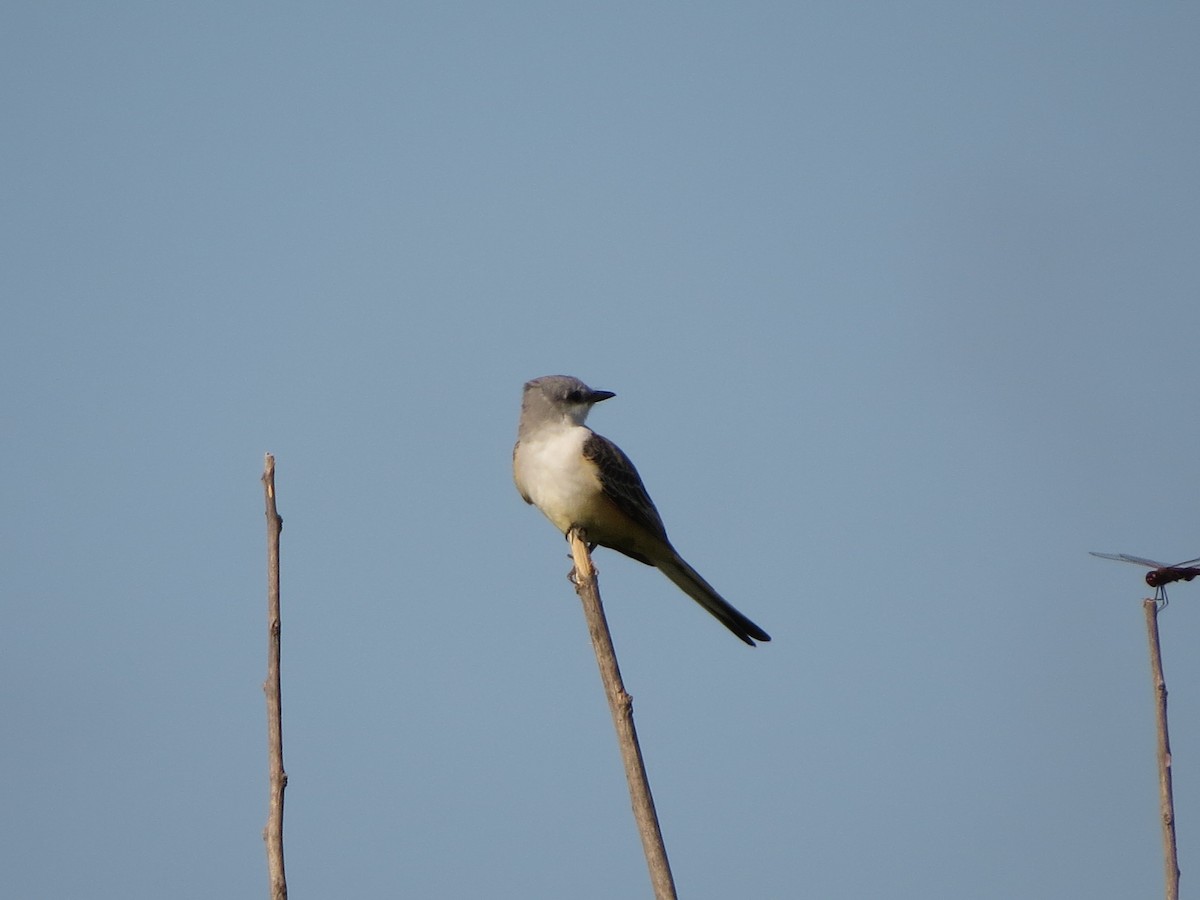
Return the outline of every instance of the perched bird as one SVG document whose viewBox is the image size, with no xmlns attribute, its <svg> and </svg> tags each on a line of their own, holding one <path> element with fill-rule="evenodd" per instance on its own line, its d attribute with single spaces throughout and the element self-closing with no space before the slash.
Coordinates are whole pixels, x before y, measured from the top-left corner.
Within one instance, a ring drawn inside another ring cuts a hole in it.
<svg viewBox="0 0 1200 900">
<path fill-rule="evenodd" d="M 673 548 L 658 512 L 632 462 L 615 444 L 583 425 L 592 405 L 615 396 L 612 392 L 593 390 L 577 378 L 566 376 L 545 376 L 525 383 L 517 441 L 513 453 L 514 481 L 524 501 L 537 507 L 564 535 L 578 526 L 590 543 L 607 547 L 656 568 L 742 640 L 753 647 L 755 641 L 769 641 L 771 636 L 722 598 Z"/>
</svg>

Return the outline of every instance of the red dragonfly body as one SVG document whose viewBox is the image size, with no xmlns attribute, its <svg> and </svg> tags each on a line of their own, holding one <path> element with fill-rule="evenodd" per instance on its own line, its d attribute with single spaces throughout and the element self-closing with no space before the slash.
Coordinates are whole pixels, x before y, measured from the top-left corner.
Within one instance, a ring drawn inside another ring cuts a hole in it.
<svg viewBox="0 0 1200 900">
<path fill-rule="evenodd" d="M 1140 557 L 1124 554 L 1113 554 L 1092 552 L 1091 555 L 1102 558 L 1126 562 L 1147 567 L 1151 569 L 1145 576 L 1145 581 L 1149 586 L 1157 588 L 1179 581 L 1189 581 L 1200 575 L 1200 558 L 1194 559 L 1171 565 Z"/>
</svg>

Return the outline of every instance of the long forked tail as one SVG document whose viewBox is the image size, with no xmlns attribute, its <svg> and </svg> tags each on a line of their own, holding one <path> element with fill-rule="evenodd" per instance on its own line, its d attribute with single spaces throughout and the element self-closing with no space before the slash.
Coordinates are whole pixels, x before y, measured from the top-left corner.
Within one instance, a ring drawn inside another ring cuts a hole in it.
<svg viewBox="0 0 1200 900">
<path fill-rule="evenodd" d="M 755 640 L 766 642 L 772 640 L 766 632 L 725 600 L 686 562 L 675 553 L 672 559 L 659 562 L 657 566 L 669 579 L 729 629 L 735 635 L 750 646 L 755 646 Z"/>
</svg>

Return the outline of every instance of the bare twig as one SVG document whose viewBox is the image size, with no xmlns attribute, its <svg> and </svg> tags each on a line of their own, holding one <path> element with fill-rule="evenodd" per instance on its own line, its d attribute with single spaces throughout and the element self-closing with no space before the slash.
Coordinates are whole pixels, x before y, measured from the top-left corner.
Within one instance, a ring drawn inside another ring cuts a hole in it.
<svg viewBox="0 0 1200 900">
<path fill-rule="evenodd" d="M 1167 692 L 1163 672 L 1157 621 L 1159 606 L 1154 599 L 1146 599 L 1143 603 L 1147 627 L 1153 687 L 1155 692 L 1157 736 L 1157 756 L 1159 775 L 1160 810 L 1164 856 L 1164 864 L 1167 900 L 1178 900 L 1178 891 L 1180 872 L 1178 868 L 1172 786 L 1172 762 L 1169 744 L 1167 717 Z"/>
<path fill-rule="evenodd" d="M 617 735 L 630 793 L 635 820 L 638 826 L 656 900 L 675 900 L 676 892 L 632 716 L 632 698 L 624 689 L 615 653 L 600 598 L 596 577 L 584 535 L 573 529 L 569 536 L 575 568 L 573 578 L 577 592 L 580 596 Z"/>
<path fill-rule="evenodd" d="M 287 894 L 283 849 L 283 827 L 284 793 L 288 779 L 283 767 L 282 744 L 280 661 L 280 607 L 279 546 L 282 521 L 277 511 L 274 480 L 275 460 L 271 454 L 267 454 L 262 479 L 265 491 L 267 531 L 268 593 L 268 675 L 263 687 L 266 698 L 268 735 L 269 775 L 269 814 L 263 835 L 266 846 L 270 892 L 270 900 L 286 900 Z"/>
</svg>

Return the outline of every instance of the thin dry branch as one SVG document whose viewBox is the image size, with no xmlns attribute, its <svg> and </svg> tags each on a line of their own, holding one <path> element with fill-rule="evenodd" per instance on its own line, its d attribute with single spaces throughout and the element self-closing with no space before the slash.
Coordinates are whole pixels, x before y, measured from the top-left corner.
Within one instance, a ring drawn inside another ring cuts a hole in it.
<svg viewBox="0 0 1200 900">
<path fill-rule="evenodd" d="M 582 603 L 614 725 L 626 774 L 635 820 L 638 826 L 656 900 L 676 900 L 676 891 L 633 720 L 631 696 L 625 691 L 599 593 L 595 570 L 591 562 L 585 536 L 574 530 L 568 535 L 575 567 L 572 579 Z"/>
<path fill-rule="evenodd" d="M 262 479 L 265 491 L 267 531 L 268 593 L 268 674 L 263 686 L 266 699 L 268 735 L 269 777 L 269 813 L 263 836 L 266 847 L 271 900 L 286 900 L 287 894 L 283 849 L 283 827 L 284 793 L 288 779 L 283 766 L 280 664 L 280 641 L 281 635 L 279 561 L 279 548 L 282 520 L 277 511 L 274 480 L 275 460 L 271 454 L 267 454 Z"/>
<path fill-rule="evenodd" d="M 1172 761 L 1170 752 L 1167 719 L 1167 692 L 1163 672 L 1157 620 L 1159 605 L 1154 599 L 1146 599 L 1143 603 L 1146 621 L 1149 645 L 1152 680 L 1155 695 L 1157 742 L 1157 757 L 1159 777 L 1160 811 L 1164 857 L 1166 900 L 1178 900 L 1178 891 L 1180 872 L 1178 867 L 1172 785 Z"/>
</svg>

